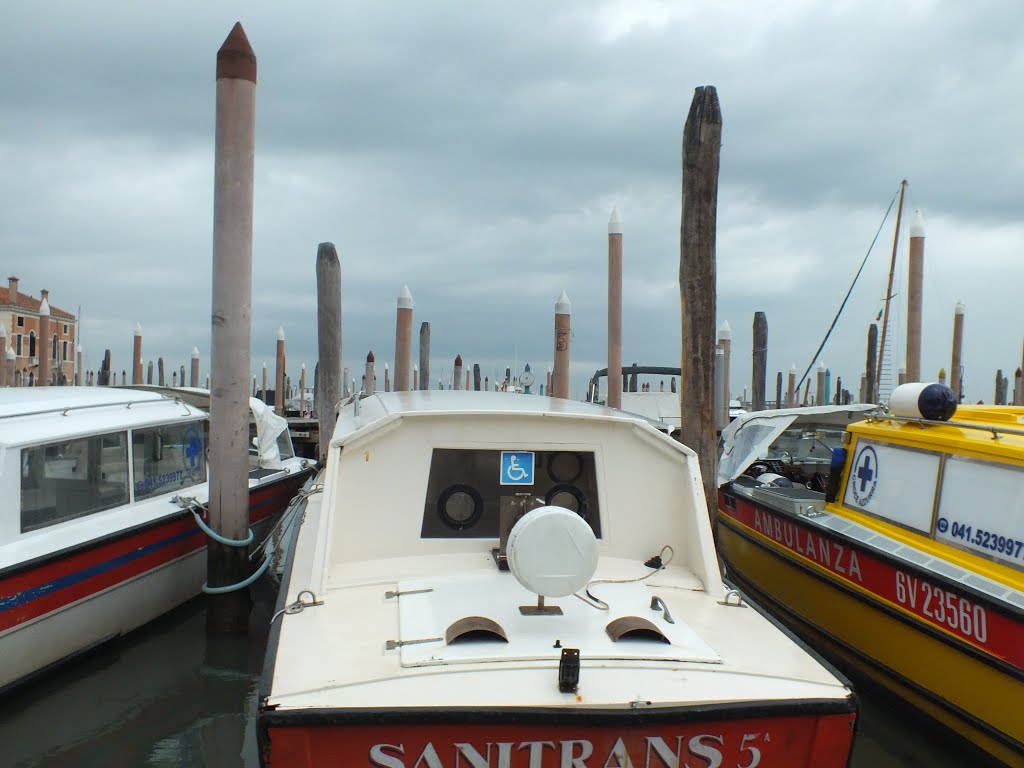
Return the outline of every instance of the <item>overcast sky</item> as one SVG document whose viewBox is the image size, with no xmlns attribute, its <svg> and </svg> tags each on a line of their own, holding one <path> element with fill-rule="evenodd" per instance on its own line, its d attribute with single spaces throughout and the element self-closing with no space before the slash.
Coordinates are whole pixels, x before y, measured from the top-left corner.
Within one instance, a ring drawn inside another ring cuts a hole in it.
<svg viewBox="0 0 1024 768">
<path fill-rule="evenodd" d="M 949 363 L 954 304 L 966 302 L 964 366 L 967 399 L 992 401 L 995 369 L 1013 375 L 1022 355 L 1024 137 L 1024 7 L 1018 2 L 657 2 L 653 0 L 490 3 L 441 2 L 145 3 L 109 0 L 101 4 L 33 2 L 6 7 L 0 37 L 0 246 L 5 269 L 32 295 L 47 287 L 55 306 L 82 313 L 86 368 L 96 368 L 109 347 L 117 370 L 130 369 L 133 328 L 143 325 L 145 358 L 183 365 L 196 344 L 209 370 L 215 54 L 236 20 L 241 20 L 258 58 L 252 369 L 273 368 L 277 328 L 284 326 L 292 381 L 316 358 L 315 257 L 319 241 L 334 241 L 342 258 L 344 364 L 355 372 L 372 349 L 380 365 L 394 356 L 395 300 L 404 283 L 416 299 L 414 322 L 431 321 L 434 383 L 458 353 L 490 374 L 517 359 L 542 372 L 553 360 L 553 306 L 563 288 L 572 301 L 572 390 L 580 397 L 593 370 L 606 365 L 607 222 L 614 204 L 624 223 L 624 360 L 653 366 L 680 364 L 678 277 L 682 127 L 696 86 L 716 85 L 724 115 L 717 240 L 718 319 L 733 326 L 732 392 L 750 388 L 752 315 L 767 312 L 769 400 L 777 371 L 808 366 L 903 177 L 909 179 L 905 225 L 919 208 L 926 221 L 923 374 L 930 378 Z M 822 360 L 854 392 L 864 367 L 866 330 L 882 306 L 893 236 L 891 214 Z M 906 310 L 894 305 L 895 369 L 903 364 Z M 896 290 L 905 301 L 907 229 L 904 225 Z"/>
</svg>

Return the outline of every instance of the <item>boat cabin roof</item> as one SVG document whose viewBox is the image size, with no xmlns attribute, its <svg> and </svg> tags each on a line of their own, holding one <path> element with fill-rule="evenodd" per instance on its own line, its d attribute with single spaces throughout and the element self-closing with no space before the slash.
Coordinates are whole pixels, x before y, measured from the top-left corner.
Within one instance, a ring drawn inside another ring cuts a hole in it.
<svg viewBox="0 0 1024 768">
<path fill-rule="evenodd" d="M 442 416 L 519 417 L 523 416 L 550 417 L 592 421 L 614 419 L 650 428 L 663 434 L 665 424 L 657 420 L 592 403 L 531 395 L 476 391 L 423 390 L 417 391 L 378 393 L 360 396 L 358 410 L 343 407 L 334 433 L 331 445 L 344 444 L 375 430 L 397 418 L 408 416 Z M 690 449 L 677 443 L 687 453 L 694 455 Z"/>
<path fill-rule="evenodd" d="M 959 406 L 948 422 L 908 420 L 899 420 L 886 417 L 871 418 L 850 426 L 849 431 L 856 437 L 901 444 L 913 447 L 1019 463 L 1024 462 L 1024 407 L 1004 406 Z"/>
<path fill-rule="evenodd" d="M 27 387 L 0 389 L 0 447 L 38 444 L 73 436 L 118 430 L 157 423 L 201 419 L 206 416 L 203 411 L 158 393 L 118 388 L 92 387 Z"/>
</svg>

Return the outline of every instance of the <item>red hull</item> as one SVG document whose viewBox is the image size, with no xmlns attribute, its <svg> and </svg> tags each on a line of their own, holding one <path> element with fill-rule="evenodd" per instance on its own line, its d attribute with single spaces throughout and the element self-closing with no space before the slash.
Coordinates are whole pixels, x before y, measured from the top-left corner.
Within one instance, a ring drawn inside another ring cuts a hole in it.
<svg viewBox="0 0 1024 768">
<path fill-rule="evenodd" d="M 512 718 L 520 723 L 476 723 L 468 716 L 460 723 L 379 725 L 312 724 L 269 726 L 264 730 L 263 762 L 269 768 L 305 768 L 334 765 L 350 768 L 617 768 L 793 768 L 827 768 L 847 765 L 853 738 L 855 714 L 851 712 L 820 715 L 767 716 L 726 719 L 705 713 L 702 718 L 643 724 L 645 717 L 657 713 L 633 711 L 616 716 L 614 722 L 598 724 L 582 715 L 572 718 L 577 724 L 533 725 L 534 714 Z M 564 721 L 566 717 L 556 714 L 551 717 Z"/>
</svg>

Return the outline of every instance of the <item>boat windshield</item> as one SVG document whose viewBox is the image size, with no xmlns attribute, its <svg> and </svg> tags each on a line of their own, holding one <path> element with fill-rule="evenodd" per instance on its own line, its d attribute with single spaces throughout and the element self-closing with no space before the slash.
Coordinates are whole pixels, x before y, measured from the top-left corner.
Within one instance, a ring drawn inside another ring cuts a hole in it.
<svg viewBox="0 0 1024 768">
<path fill-rule="evenodd" d="M 502 511 L 507 512 L 510 502 L 528 497 L 527 509 L 546 504 L 564 507 L 580 514 L 590 525 L 598 538 L 601 534 L 594 452 L 583 451 L 513 451 L 470 449 L 438 449 L 433 450 L 424 509 L 421 536 L 425 538 L 499 538 L 502 531 Z"/>
</svg>

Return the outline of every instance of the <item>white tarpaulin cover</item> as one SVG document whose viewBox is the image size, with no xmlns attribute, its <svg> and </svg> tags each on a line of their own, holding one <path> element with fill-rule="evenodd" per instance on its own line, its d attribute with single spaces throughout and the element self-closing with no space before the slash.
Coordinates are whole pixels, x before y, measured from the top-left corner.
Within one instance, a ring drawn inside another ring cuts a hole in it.
<svg viewBox="0 0 1024 768">
<path fill-rule="evenodd" d="M 740 415 L 723 430 L 721 437 L 721 453 L 719 459 L 717 481 L 719 487 L 733 480 L 745 471 L 747 467 L 765 454 L 770 446 L 798 419 L 809 424 L 827 424 L 842 428 L 852 422 L 863 419 L 866 412 L 878 408 L 872 404 L 853 404 L 842 406 L 819 406 L 754 412 Z"/>
<path fill-rule="evenodd" d="M 257 428 L 258 440 L 258 449 L 261 466 L 273 466 L 281 461 L 281 456 L 277 443 L 278 437 L 289 427 L 286 419 L 274 413 L 273 409 L 257 398 L 250 398 L 250 405 Z"/>
</svg>

